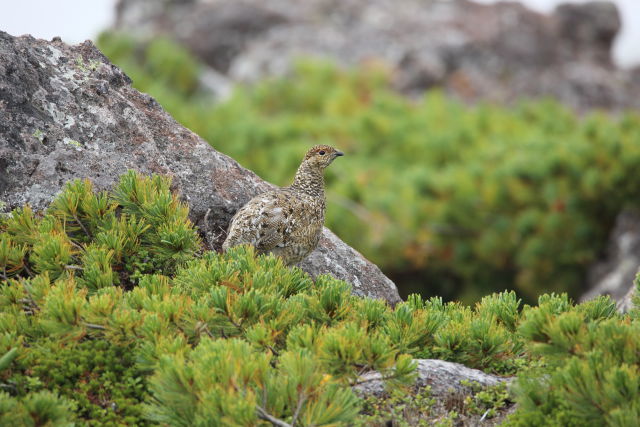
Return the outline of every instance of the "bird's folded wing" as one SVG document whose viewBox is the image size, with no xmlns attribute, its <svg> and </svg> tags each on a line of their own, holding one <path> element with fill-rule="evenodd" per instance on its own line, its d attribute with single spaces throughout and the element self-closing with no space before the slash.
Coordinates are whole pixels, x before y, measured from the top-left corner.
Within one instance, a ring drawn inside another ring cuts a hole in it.
<svg viewBox="0 0 640 427">
<path fill-rule="evenodd" d="M 234 246 L 238 244 L 251 244 L 261 252 L 267 252 L 276 247 L 284 244 L 285 236 L 290 230 L 293 219 L 285 213 L 284 201 L 280 194 L 274 193 L 268 193 L 253 199 L 238 212 L 233 220 L 233 224 L 229 232 L 229 237 Z"/>
<path fill-rule="evenodd" d="M 265 210 L 265 215 L 262 215 L 259 220 L 260 226 L 256 248 L 261 251 L 269 251 L 275 247 L 283 244 L 285 239 L 285 234 L 288 228 L 288 220 L 282 215 L 282 208 L 278 207 L 274 207 L 273 209 Z"/>
</svg>

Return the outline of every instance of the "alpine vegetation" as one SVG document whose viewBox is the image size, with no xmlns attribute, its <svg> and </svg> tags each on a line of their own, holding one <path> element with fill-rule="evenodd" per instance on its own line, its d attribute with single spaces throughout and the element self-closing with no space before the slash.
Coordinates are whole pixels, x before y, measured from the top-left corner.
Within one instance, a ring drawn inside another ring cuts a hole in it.
<svg viewBox="0 0 640 427">
<path fill-rule="evenodd" d="M 198 234 L 188 218 L 188 208 L 171 191 L 168 177 L 145 177 L 129 171 L 110 192 L 95 193 L 89 180 L 70 182 L 44 213 L 38 214 L 25 206 L 0 219 L 0 425 L 236 425 L 323 426 L 384 424 L 386 412 L 351 390 L 367 372 L 379 371 L 391 399 L 406 399 L 414 392 L 416 358 L 439 358 L 500 375 L 517 376 L 513 390 L 483 391 L 451 408 L 444 418 L 436 413 L 427 389 L 420 390 L 412 413 L 426 426 L 436 419 L 451 421 L 479 411 L 489 417 L 512 400 L 520 408 L 506 420 L 514 425 L 544 425 L 550 421 L 561 424 L 626 425 L 640 415 L 638 315 L 621 316 L 607 297 L 576 306 L 564 295 L 542 295 L 538 307 L 524 306 L 512 291 L 488 296 L 472 307 L 414 295 L 392 309 L 382 301 L 353 296 L 349 284 L 324 275 L 314 281 L 300 269 L 287 267 L 281 257 L 257 254 L 253 246 L 241 245 L 221 254 L 203 249 Z M 395 421 L 408 423 L 408 412 L 393 412 Z"/>
<path fill-rule="evenodd" d="M 584 272 L 603 252 L 614 220 L 623 208 L 637 209 L 640 190 L 640 144 L 640 115 L 631 111 L 610 116 L 597 111 L 580 116 L 554 100 L 519 100 L 506 108 L 482 101 L 469 106 L 435 89 L 411 100 L 397 93 L 392 83 L 397 75 L 375 61 L 350 69 L 324 61 L 305 58 L 288 75 L 237 88 L 226 102 L 203 101 L 197 90 L 199 61 L 183 47 L 159 37 L 142 46 L 129 36 L 105 32 L 97 42 L 106 55 L 132 77 L 135 87 L 154 96 L 175 118 L 220 150 L 270 182 L 286 186 L 299 163 L 301 141 L 334 142 L 354 156 L 327 178 L 328 197 L 326 225 L 390 276 L 404 295 L 416 291 L 472 303 L 492 292 L 513 288 L 530 304 L 543 292 L 565 292 L 577 296 L 584 284 Z"/>
</svg>

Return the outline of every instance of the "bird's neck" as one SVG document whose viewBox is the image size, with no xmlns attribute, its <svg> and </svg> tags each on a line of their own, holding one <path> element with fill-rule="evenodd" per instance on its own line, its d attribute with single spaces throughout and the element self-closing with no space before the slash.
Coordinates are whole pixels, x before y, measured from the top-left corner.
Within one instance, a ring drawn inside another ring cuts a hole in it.
<svg viewBox="0 0 640 427">
<path fill-rule="evenodd" d="M 315 197 L 320 197 L 324 198 L 324 181 L 323 170 L 316 167 L 313 167 L 305 162 L 303 162 L 296 173 L 293 183 L 289 188 L 300 191 Z"/>
</svg>

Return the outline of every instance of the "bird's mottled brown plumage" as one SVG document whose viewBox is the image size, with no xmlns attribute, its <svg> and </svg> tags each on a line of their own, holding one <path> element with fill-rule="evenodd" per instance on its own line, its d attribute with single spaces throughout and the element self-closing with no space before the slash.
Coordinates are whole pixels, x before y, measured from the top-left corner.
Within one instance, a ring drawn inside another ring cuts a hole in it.
<svg viewBox="0 0 640 427">
<path fill-rule="evenodd" d="M 235 214 L 231 221 L 227 237 L 223 245 L 223 250 L 242 244 L 253 245 L 259 253 L 272 253 L 282 258 L 287 265 L 292 265 L 304 259 L 318 244 L 323 228 L 325 211 L 324 170 L 336 157 L 344 155 L 331 146 L 317 145 L 308 150 L 290 186 L 261 194 L 253 198 Z"/>
</svg>

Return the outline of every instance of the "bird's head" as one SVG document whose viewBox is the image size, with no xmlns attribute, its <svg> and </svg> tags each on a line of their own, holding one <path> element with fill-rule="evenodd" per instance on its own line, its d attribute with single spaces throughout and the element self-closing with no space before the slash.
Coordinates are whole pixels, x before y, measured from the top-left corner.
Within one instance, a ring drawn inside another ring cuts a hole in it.
<svg viewBox="0 0 640 427">
<path fill-rule="evenodd" d="M 311 166 L 323 169 L 330 165 L 334 159 L 345 154 L 337 150 L 333 147 L 326 145 L 316 145 L 308 150 L 304 158 L 304 162 Z"/>
</svg>

